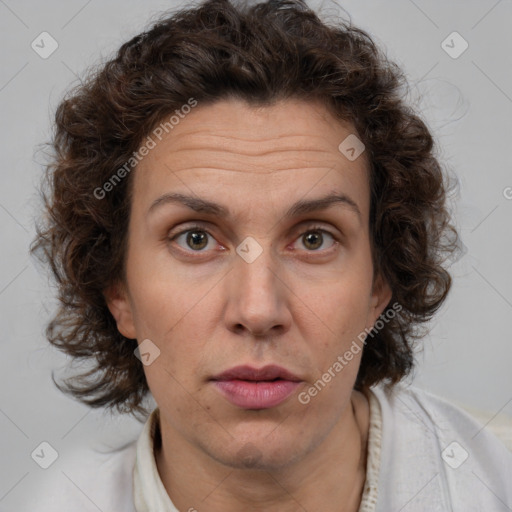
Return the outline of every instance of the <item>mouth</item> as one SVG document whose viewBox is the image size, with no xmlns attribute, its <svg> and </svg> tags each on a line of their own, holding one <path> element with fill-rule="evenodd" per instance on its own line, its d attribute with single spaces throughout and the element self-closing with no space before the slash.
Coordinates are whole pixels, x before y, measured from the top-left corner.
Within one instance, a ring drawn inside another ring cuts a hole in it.
<svg viewBox="0 0 512 512">
<path fill-rule="evenodd" d="M 274 407 L 285 401 L 296 389 L 300 385 L 301 379 L 286 369 L 275 365 L 269 365 L 259 369 L 248 366 L 239 366 L 228 370 L 214 377 L 212 381 L 215 387 L 231 404 L 244 409 L 265 409 Z"/>
</svg>

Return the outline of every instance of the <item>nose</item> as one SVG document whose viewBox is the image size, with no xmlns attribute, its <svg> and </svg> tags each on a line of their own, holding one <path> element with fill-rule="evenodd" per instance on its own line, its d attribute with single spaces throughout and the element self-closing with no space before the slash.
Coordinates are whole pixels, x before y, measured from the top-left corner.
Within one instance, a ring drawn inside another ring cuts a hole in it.
<svg viewBox="0 0 512 512">
<path fill-rule="evenodd" d="M 276 264 L 269 247 L 263 245 L 260 240 L 260 245 L 263 250 L 254 261 L 236 255 L 233 270 L 227 274 L 226 295 L 227 305 L 225 313 L 225 320 L 229 330 L 238 334 L 248 333 L 256 337 L 272 337 L 283 334 L 291 327 L 291 315 L 289 304 L 291 292 L 282 268 Z"/>
</svg>

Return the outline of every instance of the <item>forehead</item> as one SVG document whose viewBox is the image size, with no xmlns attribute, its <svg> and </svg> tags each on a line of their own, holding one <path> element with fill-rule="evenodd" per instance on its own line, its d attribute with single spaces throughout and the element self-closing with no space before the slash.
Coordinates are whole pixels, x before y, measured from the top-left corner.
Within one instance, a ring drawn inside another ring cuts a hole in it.
<svg viewBox="0 0 512 512">
<path fill-rule="evenodd" d="M 322 103 L 291 99 L 279 102 L 271 106 L 254 107 L 241 100 L 229 99 L 206 105 L 199 104 L 163 135 L 138 165 L 134 177 L 134 207 L 148 209 L 160 195 L 175 191 L 217 201 L 224 204 L 235 203 L 242 208 L 250 208 L 249 200 L 254 199 L 260 206 L 265 199 L 275 201 L 278 196 L 283 203 L 308 195 L 315 197 L 334 191 L 356 197 L 360 209 L 364 212 L 369 208 L 369 195 L 367 161 L 364 153 L 352 162 L 338 150 L 341 143 L 356 131 L 350 122 L 337 120 Z"/>
</svg>

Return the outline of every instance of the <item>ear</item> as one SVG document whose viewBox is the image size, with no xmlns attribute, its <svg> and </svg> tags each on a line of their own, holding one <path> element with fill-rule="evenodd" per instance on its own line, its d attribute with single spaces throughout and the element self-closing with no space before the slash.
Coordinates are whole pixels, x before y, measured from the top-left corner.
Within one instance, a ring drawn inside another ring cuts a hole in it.
<svg viewBox="0 0 512 512">
<path fill-rule="evenodd" d="M 112 284 L 103 291 L 108 308 L 116 321 L 118 330 L 124 337 L 131 339 L 136 339 L 135 324 L 134 326 L 132 308 L 129 299 L 128 293 L 123 283 L 116 282 Z"/>
<path fill-rule="evenodd" d="M 369 325 L 367 325 L 368 328 L 372 328 L 379 317 L 390 302 L 392 295 L 392 291 L 386 279 L 379 273 L 374 280 L 370 305 L 370 311 L 368 319 Z"/>
</svg>

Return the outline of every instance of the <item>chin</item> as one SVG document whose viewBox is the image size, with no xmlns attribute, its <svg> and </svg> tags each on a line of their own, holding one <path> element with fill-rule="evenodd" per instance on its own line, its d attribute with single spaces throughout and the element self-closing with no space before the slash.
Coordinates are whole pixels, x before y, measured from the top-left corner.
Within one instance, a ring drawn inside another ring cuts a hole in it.
<svg viewBox="0 0 512 512">
<path fill-rule="evenodd" d="M 232 446 L 237 451 L 226 453 L 225 451 L 217 457 L 213 456 L 218 462 L 235 469 L 249 469 L 270 471 L 282 469 L 299 460 L 305 455 L 303 444 L 297 442 L 292 445 L 280 442 L 275 445 L 263 437 L 261 440 L 238 443 L 236 447 Z"/>
</svg>

